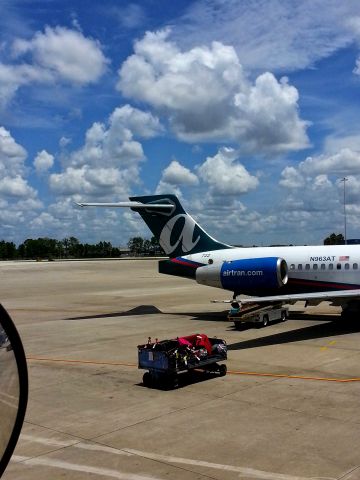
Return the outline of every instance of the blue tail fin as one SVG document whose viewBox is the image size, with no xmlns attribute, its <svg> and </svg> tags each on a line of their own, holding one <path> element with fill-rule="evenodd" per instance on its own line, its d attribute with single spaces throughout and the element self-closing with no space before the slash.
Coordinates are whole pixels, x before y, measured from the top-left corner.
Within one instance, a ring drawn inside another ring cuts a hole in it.
<svg viewBox="0 0 360 480">
<path fill-rule="evenodd" d="M 217 241 L 206 233 L 195 221 L 191 216 L 186 213 L 176 196 L 170 194 L 168 195 L 155 195 L 130 197 L 130 201 L 136 201 L 145 204 L 156 204 L 160 206 L 147 209 L 132 207 L 133 210 L 139 213 L 153 234 L 157 239 L 167 255 L 174 257 L 207 251 L 231 248 L 230 246 Z M 173 208 L 160 208 L 164 204 L 173 206 Z"/>
</svg>

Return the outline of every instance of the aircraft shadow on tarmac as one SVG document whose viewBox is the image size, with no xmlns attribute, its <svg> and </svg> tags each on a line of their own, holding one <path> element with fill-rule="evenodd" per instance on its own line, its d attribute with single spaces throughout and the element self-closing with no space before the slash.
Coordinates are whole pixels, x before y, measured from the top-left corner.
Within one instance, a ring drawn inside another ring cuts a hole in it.
<svg viewBox="0 0 360 480">
<path fill-rule="evenodd" d="M 131 309 L 127 311 L 118 312 L 104 313 L 92 315 L 72 317 L 67 318 L 66 320 L 82 320 L 102 318 L 120 317 L 125 316 L 147 315 L 156 314 L 162 314 L 163 312 L 159 310 L 156 306 L 150 305 L 141 305 Z"/>
<path fill-rule="evenodd" d="M 297 311 L 291 311 L 290 320 L 301 321 L 318 321 L 323 323 L 283 332 L 281 332 L 271 335 L 267 335 L 271 325 L 265 329 L 261 329 L 260 332 L 264 332 L 265 336 L 261 336 L 257 338 L 246 340 L 228 345 L 228 350 L 237 350 L 289 343 L 320 338 L 344 335 L 346 334 L 360 332 L 360 322 L 355 320 L 351 322 L 342 320 L 338 315 L 329 315 L 309 314 Z M 169 316 L 173 315 L 190 317 L 193 321 L 220 321 L 225 322 L 229 325 L 227 331 L 235 331 L 235 327 L 231 323 L 227 321 L 227 311 L 205 312 L 163 312 L 153 305 L 140 305 L 127 311 L 106 313 L 85 316 L 71 317 L 66 320 L 80 320 L 129 316 L 134 316 L 160 314 Z M 243 329 L 254 328 L 254 326 L 244 325 Z M 196 381 L 202 381 L 201 378 Z"/>
<path fill-rule="evenodd" d="M 219 312 L 220 311 L 212 312 L 164 312 L 159 309 L 153 305 L 139 305 L 129 310 L 120 312 L 103 313 L 97 314 L 88 315 L 84 315 L 73 317 L 66 318 L 66 320 L 85 320 L 90 319 L 118 317 L 128 316 L 147 315 L 157 314 L 168 315 L 185 316 L 192 317 L 191 320 L 214 321 L 227 321 L 228 310 Z"/>
<path fill-rule="evenodd" d="M 360 323 L 355 320 L 351 322 L 339 320 L 340 321 L 334 321 L 334 316 L 330 315 L 306 315 L 307 320 L 319 320 L 328 322 L 309 326 L 294 330 L 282 332 L 257 338 L 246 340 L 228 345 L 228 350 L 237 350 L 254 348 L 302 341 L 307 340 L 345 335 L 352 333 L 360 332 Z M 267 329 L 261 331 L 268 331 Z"/>
</svg>

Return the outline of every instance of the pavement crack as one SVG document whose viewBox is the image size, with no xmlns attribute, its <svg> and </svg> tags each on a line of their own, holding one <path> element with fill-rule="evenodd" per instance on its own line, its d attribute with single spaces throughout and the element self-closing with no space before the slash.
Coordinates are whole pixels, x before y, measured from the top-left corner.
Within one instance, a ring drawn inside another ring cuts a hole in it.
<svg viewBox="0 0 360 480">
<path fill-rule="evenodd" d="M 357 465 L 343 474 L 339 477 L 338 476 L 337 480 L 346 480 L 348 478 L 351 480 L 351 477 L 347 477 L 350 475 L 352 476 L 352 475 L 356 470 L 360 470 L 360 465 Z M 355 478 L 354 476 L 353 478 Z"/>
</svg>

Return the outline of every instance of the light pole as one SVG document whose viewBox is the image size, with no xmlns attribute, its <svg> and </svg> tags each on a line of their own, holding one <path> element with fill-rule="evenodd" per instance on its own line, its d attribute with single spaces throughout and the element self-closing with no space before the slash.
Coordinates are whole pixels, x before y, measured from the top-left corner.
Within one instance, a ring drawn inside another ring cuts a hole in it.
<svg viewBox="0 0 360 480">
<path fill-rule="evenodd" d="M 348 181 L 348 177 L 344 177 L 339 181 L 343 182 L 343 195 L 344 213 L 344 240 L 345 244 L 347 243 L 347 239 L 346 222 L 346 194 L 345 196 L 346 188 L 346 181 Z"/>
</svg>

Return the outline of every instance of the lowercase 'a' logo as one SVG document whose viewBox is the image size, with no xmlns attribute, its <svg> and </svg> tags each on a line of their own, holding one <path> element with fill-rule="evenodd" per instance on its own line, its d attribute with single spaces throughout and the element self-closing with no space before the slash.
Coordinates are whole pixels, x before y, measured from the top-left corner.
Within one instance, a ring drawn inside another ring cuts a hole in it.
<svg viewBox="0 0 360 480">
<path fill-rule="evenodd" d="M 170 254 L 175 251 L 181 241 L 182 252 L 186 253 L 192 250 L 200 240 L 200 235 L 193 242 L 193 235 L 196 224 L 192 217 L 185 214 L 178 214 L 170 219 L 165 225 L 161 233 L 159 242 L 165 253 Z M 175 224 L 180 218 L 184 218 L 185 222 L 182 231 L 181 231 L 177 240 L 174 244 L 171 244 L 171 235 Z"/>
</svg>

